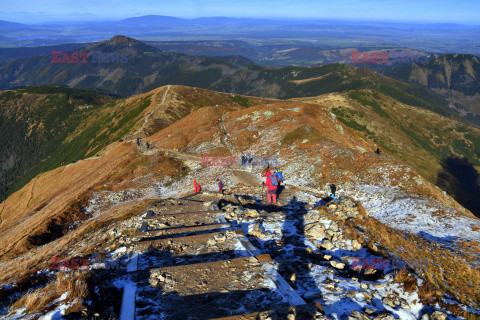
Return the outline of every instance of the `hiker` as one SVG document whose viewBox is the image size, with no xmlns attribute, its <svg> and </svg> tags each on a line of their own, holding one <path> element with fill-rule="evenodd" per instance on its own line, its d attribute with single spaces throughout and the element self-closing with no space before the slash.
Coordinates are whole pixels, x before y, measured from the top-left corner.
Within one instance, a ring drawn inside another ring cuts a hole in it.
<svg viewBox="0 0 480 320">
<path fill-rule="evenodd" d="M 242 154 L 241 157 L 241 166 L 245 166 L 247 163 L 247 158 L 246 156 Z"/>
<path fill-rule="evenodd" d="M 330 184 L 331 193 L 330 197 L 333 199 L 335 199 L 335 195 L 336 191 L 337 188 L 335 184 Z"/>
<path fill-rule="evenodd" d="M 148 140 L 146 143 L 146 149 L 148 150 L 150 147 L 150 143 Z"/>
<path fill-rule="evenodd" d="M 280 186 L 280 183 L 283 183 L 283 175 L 281 171 L 280 172 L 276 166 L 274 169 L 274 176 L 275 174 L 278 179 L 279 183 Z"/>
<path fill-rule="evenodd" d="M 267 172 L 269 172 L 269 168 L 270 169 L 268 165 L 266 165 L 262 171 L 262 175 L 266 175 Z"/>
<path fill-rule="evenodd" d="M 201 192 L 201 187 L 199 183 L 198 184 L 196 180 L 194 180 L 194 189 L 195 193 L 197 193 Z"/>
<path fill-rule="evenodd" d="M 377 148 L 375 152 L 376 154 L 380 155 L 381 151 L 380 152 L 380 147 L 377 146 Z"/>
<path fill-rule="evenodd" d="M 223 194 L 223 183 L 218 177 L 216 180 L 218 184 L 219 192 L 221 194 Z"/>
<path fill-rule="evenodd" d="M 138 147 L 139 146 L 141 145 L 141 139 L 139 138 L 137 138 L 136 142 Z"/>
<path fill-rule="evenodd" d="M 276 191 L 277 193 L 277 188 L 279 181 L 276 175 L 273 174 L 267 169 L 265 173 L 266 178 L 266 182 L 262 185 L 267 186 L 267 198 L 269 203 L 273 202 L 275 204 L 277 203 L 276 198 L 277 198 Z"/>
</svg>

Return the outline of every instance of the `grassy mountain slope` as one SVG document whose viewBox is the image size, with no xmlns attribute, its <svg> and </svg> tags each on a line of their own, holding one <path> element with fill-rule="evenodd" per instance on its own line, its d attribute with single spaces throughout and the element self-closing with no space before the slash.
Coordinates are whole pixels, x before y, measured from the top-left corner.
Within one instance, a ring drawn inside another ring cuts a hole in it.
<svg viewBox="0 0 480 320">
<path fill-rule="evenodd" d="M 473 219 L 471 213 L 404 164 L 419 158 L 420 163 L 437 160 L 430 150 L 424 151 L 421 141 L 436 140 L 432 132 L 441 131 L 450 123 L 448 139 L 466 139 L 465 132 L 478 136 L 478 130 L 421 108 L 406 105 L 372 90 L 352 91 L 342 94 L 328 94 L 314 98 L 288 100 L 260 99 L 206 91 L 202 89 L 172 86 L 160 88 L 142 95 L 116 101 L 99 108 L 94 119 L 103 119 L 86 123 L 70 136 L 73 140 L 90 128 L 96 134 L 81 139 L 92 152 L 97 146 L 90 142 L 104 135 L 104 141 L 113 141 L 95 157 L 57 168 L 39 175 L 0 204 L 0 250 L 2 271 L 0 278 L 1 283 L 24 283 L 43 268 L 48 268 L 52 257 L 94 256 L 115 250 L 126 243 L 120 241 L 124 235 L 115 236 L 124 220 L 143 213 L 151 203 L 165 197 L 186 195 L 193 189 L 192 180 L 199 179 L 206 190 L 215 188 L 215 177 L 222 177 L 230 191 L 243 186 L 235 180 L 233 171 L 225 167 L 208 167 L 200 164 L 202 154 L 230 155 L 239 151 L 257 156 L 277 155 L 288 184 L 287 192 L 293 192 L 297 188 L 322 194 L 327 183 L 337 183 L 342 196 L 382 196 L 382 192 L 361 192 L 357 187 L 368 186 L 396 192 L 394 201 L 406 201 L 413 209 L 405 224 L 424 223 L 424 214 L 447 219 Z M 421 235 L 413 235 L 402 229 L 387 228 L 381 221 L 369 217 L 365 220 L 353 221 L 371 242 L 369 248 L 377 251 L 386 249 L 399 257 L 429 259 L 427 270 L 417 270 L 437 289 L 472 306 L 478 306 L 480 273 L 473 265 L 478 261 L 475 241 L 454 243 L 457 249 L 453 252 L 441 242 L 429 242 Z M 134 137 L 136 132 L 153 143 L 154 149 L 146 151 L 136 148 L 134 140 L 118 141 L 118 130 L 114 130 L 128 112 L 137 108 L 142 110 L 123 125 L 129 129 L 122 133 Z M 433 206 L 432 211 L 416 212 L 414 203 L 417 199 Z M 373 154 L 375 143 L 381 143 L 387 150 L 380 156 Z M 261 167 L 253 167 L 253 174 L 260 175 Z M 388 218 L 395 217 L 399 212 L 389 212 Z M 452 145 L 453 151 L 460 154 L 461 150 Z M 99 131 L 95 129 L 99 120 L 101 125 Z M 443 231 L 443 225 L 433 226 Z M 430 126 L 428 131 L 421 126 Z"/>
<path fill-rule="evenodd" d="M 77 160 L 85 155 L 84 150 L 80 150 L 71 145 L 67 147 L 64 143 L 68 136 L 87 118 L 93 115 L 99 106 L 114 100 L 114 97 L 92 90 L 73 89 L 66 87 L 28 87 L 0 92 L 0 144 L 1 148 L 0 165 L 0 198 L 3 199 L 9 194 L 23 185 L 41 172 Z"/>
<path fill-rule="evenodd" d="M 236 57 L 216 58 L 201 56 L 197 57 L 174 53 L 168 53 L 133 39 L 121 36 L 117 36 L 109 40 L 76 51 L 86 53 L 102 52 L 126 57 L 126 61 L 111 63 L 93 63 L 93 57 L 88 58 L 89 63 L 51 63 L 51 57 L 35 57 L 13 60 L 0 64 L 0 72 L 5 75 L 0 80 L 0 88 L 7 88 L 20 85 L 47 84 L 60 84 L 76 87 L 97 87 L 121 96 L 128 96 L 152 90 L 160 86 L 171 84 L 193 86 L 217 91 L 264 97 L 285 99 L 299 97 L 309 97 L 327 93 L 358 89 L 374 89 L 404 103 L 429 109 L 444 115 L 457 117 L 465 115 L 454 108 L 449 108 L 447 100 L 423 87 L 404 83 L 385 76 L 368 68 L 358 68 L 340 64 L 334 64 L 317 67 L 287 67 L 274 70 L 253 65 L 241 58 Z M 480 120 L 467 118 L 477 124 Z"/>
<path fill-rule="evenodd" d="M 407 82 L 426 87 L 443 96 L 453 103 L 459 104 L 471 112 L 476 114 L 480 114 L 480 61 L 477 56 L 466 54 L 449 54 L 440 56 L 425 63 L 416 63 L 406 66 L 399 67 L 388 70 L 383 73 L 389 76 Z"/>
<path fill-rule="evenodd" d="M 333 94 L 325 95 L 315 98 L 299 99 L 305 102 L 313 102 L 329 108 L 342 123 L 360 132 L 396 157 L 403 161 L 416 170 L 424 177 L 433 183 L 438 183 L 452 194 L 450 187 L 443 181 L 437 181 L 442 169 L 442 162 L 450 157 L 460 157 L 468 159 L 476 168 L 480 170 L 480 129 L 427 110 L 406 104 L 373 90 L 354 90 L 341 94 Z"/>
<path fill-rule="evenodd" d="M 243 98 L 220 94 L 200 89 L 186 89 L 182 87 L 172 86 L 157 89 L 145 94 L 126 99 L 120 99 L 98 93 L 94 91 L 61 87 L 28 87 L 0 92 L 0 128 L 1 132 L 0 185 L 0 199 L 3 199 L 42 172 L 89 157 L 95 156 L 108 145 L 127 136 L 143 137 L 149 132 L 163 128 L 187 115 L 193 110 L 209 105 L 220 104 L 224 105 L 247 106 L 258 102 L 254 99 Z M 175 99 L 179 95 L 182 99 Z"/>
</svg>

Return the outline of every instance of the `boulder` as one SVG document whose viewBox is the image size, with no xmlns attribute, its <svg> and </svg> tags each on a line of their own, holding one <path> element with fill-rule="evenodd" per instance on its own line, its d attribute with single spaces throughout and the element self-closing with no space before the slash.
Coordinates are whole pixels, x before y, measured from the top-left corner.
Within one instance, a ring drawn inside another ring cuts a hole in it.
<svg viewBox="0 0 480 320">
<path fill-rule="evenodd" d="M 345 264 L 340 262 L 332 261 L 330 261 L 330 264 L 335 268 L 339 269 L 343 269 L 345 268 Z"/>
<path fill-rule="evenodd" d="M 255 218 L 253 219 L 259 218 L 260 215 L 259 214 L 257 210 L 251 209 L 247 209 L 246 216 L 251 218 Z"/>
<path fill-rule="evenodd" d="M 448 316 L 444 313 L 439 311 L 435 311 L 430 317 L 431 320 L 447 320 Z"/>
<path fill-rule="evenodd" d="M 335 246 L 331 241 L 327 240 L 325 240 L 321 245 L 321 247 L 325 248 L 325 249 L 330 251 L 331 250 L 335 248 Z"/>
<path fill-rule="evenodd" d="M 354 239 L 353 241 L 352 239 L 352 244 L 351 242 L 353 249 L 353 251 L 357 251 L 361 249 L 362 247 L 362 246 L 358 241 Z"/>
</svg>

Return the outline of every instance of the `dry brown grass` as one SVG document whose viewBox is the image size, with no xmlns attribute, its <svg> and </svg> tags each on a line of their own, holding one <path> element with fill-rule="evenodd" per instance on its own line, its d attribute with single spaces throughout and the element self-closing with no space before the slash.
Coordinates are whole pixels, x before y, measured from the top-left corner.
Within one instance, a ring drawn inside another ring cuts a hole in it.
<svg viewBox="0 0 480 320">
<path fill-rule="evenodd" d="M 472 267 L 468 264 L 460 257 L 440 247 L 436 244 L 412 234 L 408 234 L 392 228 L 371 217 L 367 216 L 364 220 L 355 219 L 347 222 L 353 230 L 357 226 L 361 226 L 364 230 L 364 235 L 369 243 L 377 243 L 381 252 L 386 251 L 405 261 L 427 261 L 423 269 L 414 270 L 426 281 L 419 288 L 419 295 L 422 300 L 426 301 L 435 300 L 443 295 L 442 292 L 454 297 L 460 301 L 472 307 L 477 308 L 480 306 L 480 269 Z M 400 282 L 405 281 L 406 289 L 413 289 L 413 281 L 407 274 L 400 272 L 397 279 Z M 362 215 L 366 213 L 361 203 L 357 203 L 358 208 Z"/>
<path fill-rule="evenodd" d="M 65 213 L 70 211 L 72 202 L 85 196 L 87 192 L 96 186 L 102 185 L 119 170 L 129 164 L 135 157 L 135 147 L 126 143 L 120 143 L 105 156 L 97 159 L 85 160 L 44 173 L 5 200 L 2 215 L 2 223 L 0 227 L 0 255 L 2 259 L 14 257 L 31 249 L 32 245 L 29 237 L 39 235 L 48 231 L 49 224 L 56 220 L 63 220 Z"/>
<path fill-rule="evenodd" d="M 30 292 L 25 295 L 11 305 L 10 312 L 20 308 L 25 308 L 25 313 L 32 314 L 41 311 L 45 312 L 55 308 L 54 301 L 59 298 L 65 293 L 68 292 L 68 297 L 59 303 L 69 303 L 77 300 L 75 304 L 74 303 L 75 308 L 70 307 L 66 313 L 79 311 L 82 307 L 82 302 L 87 298 L 90 293 L 88 281 L 91 275 L 88 271 L 76 271 L 74 272 L 59 272 L 54 280 L 47 284 L 46 286 Z"/>
<path fill-rule="evenodd" d="M 417 287 L 417 281 L 414 275 L 410 274 L 406 269 L 403 269 L 396 273 L 394 280 L 396 283 L 400 283 L 403 284 L 404 290 L 406 292 L 410 293 L 414 292 Z"/>
</svg>

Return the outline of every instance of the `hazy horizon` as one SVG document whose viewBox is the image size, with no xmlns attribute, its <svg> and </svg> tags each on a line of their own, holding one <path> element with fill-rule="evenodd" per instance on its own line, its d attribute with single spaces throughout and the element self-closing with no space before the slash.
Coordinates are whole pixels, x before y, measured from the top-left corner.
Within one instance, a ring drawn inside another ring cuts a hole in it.
<svg viewBox="0 0 480 320">
<path fill-rule="evenodd" d="M 88 0 L 80 2 L 55 0 L 47 1 L 25 0 L 20 4 L 11 2 L 2 4 L 0 12 L 0 20 L 28 24 L 33 24 L 49 22 L 80 22 L 103 21 L 116 21 L 128 18 L 150 15 L 170 16 L 187 19 L 216 17 L 268 19 L 281 20 L 297 20 L 301 19 L 346 21 L 427 24 L 450 23 L 468 25 L 479 25 L 478 18 L 480 14 L 480 3 L 468 0 L 461 0 L 454 3 L 446 0 L 430 0 L 419 2 L 412 0 L 396 0 L 384 2 L 369 0 L 342 0 L 334 2 L 307 0 L 296 2 L 285 0 L 272 1 L 268 0 L 259 1 L 247 0 L 240 3 L 230 0 L 205 0 L 201 2 L 190 0 L 179 0 L 174 3 L 159 3 L 148 0 L 126 1 L 120 3 L 114 0 Z"/>
<path fill-rule="evenodd" d="M 128 19 L 145 17 L 150 16 L 160 16 L 187 20 L 219 18 L 236 19 L 250 19 L 261 20 L 284 21 L 299 21 L 303 20 L 308 21 L 325 21 L 351 23 L 383 23 L 388 24 L 437 25 L 454 25 L 472 27 L 480 27 L 480 22 L 472 22 L 468 23 L 456 22 L 427 21 L 405 20 L 393 20 L 371 19 L 365 19 L 353 18 L 349 19 L 343 18 L 301 18 L 279 17 L 244 17 L 222 16 L 185 17 L 157 15 L 158 14 L 149 14 L 151 15 L 131 16 L 123 18 L 102 19 L 102 18 L 87 20 L 51 20 L 34 22 L 30 21 L 26 22 L 4 19 L 0 17 L 0 21 L 4 21 L 14 23 L 18 23 L 26 25 L 60 24 L 79 24 L 93 22 L 116 22 Z"/>
</svg>

